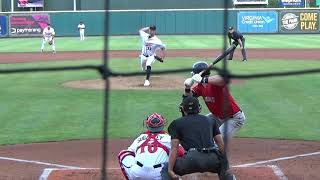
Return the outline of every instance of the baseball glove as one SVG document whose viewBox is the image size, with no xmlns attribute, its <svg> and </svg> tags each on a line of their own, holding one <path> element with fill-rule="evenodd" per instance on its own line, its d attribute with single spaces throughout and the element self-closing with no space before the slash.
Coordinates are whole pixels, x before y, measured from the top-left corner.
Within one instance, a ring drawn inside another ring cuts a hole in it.
<svg viewBox="0 0 320 180">
<path fill-rule="evenodd" d="M 48 44 L 51 45 L 54 43 L 51 41 L 49 41 Z"/>
<path fill-rule="evenodd" d="M 155 56 L 154 58 L 160 62 L 163 63 L 164 61 L 162 58 L 156 55 Z"/>
<path fill-rule="evenodd" d="M 157 48 L 155 52 L 155 59 L 162 63 L 164 62 L 165 53 L 165 49 L 163 48 Z"/>
</svg>

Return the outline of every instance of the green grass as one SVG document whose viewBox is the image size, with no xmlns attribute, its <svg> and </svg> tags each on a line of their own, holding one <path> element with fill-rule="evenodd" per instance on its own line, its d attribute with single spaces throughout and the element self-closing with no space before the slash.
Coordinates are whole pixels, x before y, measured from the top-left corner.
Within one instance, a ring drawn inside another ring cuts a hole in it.
<svg viewBox="0 0 320 180">
<path fill-rule="evenodd" d="M 292 49 L 319 48 L 320 40 L 317 35 L 246 35 L 246 48 L 287 48 Z M 179 35 L 173 36 L 163 35 L 159 35 L 159 38 L 166 44 L 168 49 L 201 49 L 222 48 L 222 44 L 223 40 L 222 36 L 214 35 Z M 57 37 L 56 40 L 57 51 L 81 51 L 102 50 L 104 46 L 104 42 L 103 37 L 88 37 L 85 42 L 80 42 L 78 37 Z M 0 52 L 39 52 L 41 43 L 41 38 L 2 38 L 0 41 Z M 114 36 L 110 37 L 109 46 L 110 50 L 141 50 L 141 43 L 138 35 L 135 36 Z"/>
<path fill-rule="evenodd" d="M 103 91 L 95 90 L 68 89 L 61 86 L 61 84 L 68 81 L 86 79 L 95 79 L 100 76 L 94 71 L 79 71 L 55 73 L 35 73 L 0 75 L 1 82 L 0 95 L 0 144 L 10 144 L 53 141 L 62 140 L 100 138 L 102 134 L 103 102 Z M 305 75 L 288 77 L 247 80 L 244 84 L 236 85 L 231 85 L 232 92 L 247 116 L 247 123 L 241 130 L 238 136 L 244 137 L 319 140 L 320 128 L 320 111 L 318 107 L 320 96 L 320 75 Z M 108 134 L 110 138 L 119 138 L 134 137 L 143 130 L 142 121 L 149 113 L 156 112 L 162 113 L 168 120 L 168 124 L 180 115 L 177 108 L 180 101 L 182 90 L 162 91 L 114 90 L 110 93 Z M 251 61 L 244 63 L 237 61 L 230 62 L 230 67 L 233 73 L 244 74 L 288 70 L 297 70 L 320 67 L 320 61 L 289 61 L 263 60 L 261 61 Z M 10 64 L 1 64 L 0 69 L 27 67 L 63 66 L 74 65 L 97 64 L 101 61 L 85 61 L 77 62 L 73 61 L 42 63 Z M 153 69 L 185 68 L 195 62 L 193 58 L 168 58 L 165 64 L 155 63 Z M 110 67 L 117 72 L 127 68 L 131 71 L 140 71 L 137 59 L 115 59 L 110 61 Z M 203 113 L 208 113 L 207 109 L 204 105 Z M 187 77 L 189 72 L 180 75 Z"/>
</svg>

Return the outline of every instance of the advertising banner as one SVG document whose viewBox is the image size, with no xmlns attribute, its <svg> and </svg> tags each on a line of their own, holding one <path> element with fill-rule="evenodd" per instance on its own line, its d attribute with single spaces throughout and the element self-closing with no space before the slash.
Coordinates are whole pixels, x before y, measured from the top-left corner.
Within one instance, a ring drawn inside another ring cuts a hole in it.
<svg viewBox="0 0 320 180">
<path fill-rule="evenodd" d="M 20 7 L 43 7 L 44 5 L 44 0 L 17 0 L 17 6 Z"/>
<path fill-rule="evenodd" d="M 305 0 L 279 0 L 279 6 L 282 7 L 305 7 Z"/>
<path fill-rule="evenodd" d="M 7 16 L 0 16 L 0 35 L 1 37 L 6 36 L 7 36 L 8 32 L 7 31 Z"/>
<path fill-rule="evenodd" d="M 280 32 L 305 33 L 319 32 L 319 15 L 318 11 L 309 11 L 305 10 L 307 11 L 284 11 L 280 12 L 279 21 Z"/>
<path fill-rule="evenodd" d="M 268 0 L 233 0 L 234 5 L 266 5 L 268 4 Z"/>
<path fill-rule="evenodd" d="M 238 12 L 238 31 L 245 33 L 273 33 L 278 31 L 278 13 L 275 11 L 241 11 L 243 12 Z"/>
<path fill-rule="evenodd" d="M 42 32 L 42 31 L 47 25 L 50 21 L 49 20 L 49 15 L 47 14 L 31 14 L 27 15 L 11 15 L 9 18 L 10 30 L 9 35 L 12 36 L 41 36 Z"/>
</svg>

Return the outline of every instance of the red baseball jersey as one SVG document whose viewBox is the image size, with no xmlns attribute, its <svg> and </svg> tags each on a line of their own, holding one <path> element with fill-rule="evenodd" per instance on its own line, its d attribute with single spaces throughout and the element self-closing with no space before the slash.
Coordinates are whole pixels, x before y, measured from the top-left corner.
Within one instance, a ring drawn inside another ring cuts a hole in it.
<svg viewBox="0 0 320 180">
<path fill-rule="evenodd" d="M 209 84 L 202 84 L 200 83 L 198 84 L 192 88 L 192 91 L 198 96 L 202 96 L 210 112 L 215 116 L 221 119 L 227 118 L 232 116 L 236 113 L 240 111 L 240 109 L 238 105 L 228 90 L 226 86 L 227 85 L 220 86 Z M 225 116 L 223 111 L 224 103 L 224 96 L 227 96 L 228 102 L 227 110 Z"/>
</svg>

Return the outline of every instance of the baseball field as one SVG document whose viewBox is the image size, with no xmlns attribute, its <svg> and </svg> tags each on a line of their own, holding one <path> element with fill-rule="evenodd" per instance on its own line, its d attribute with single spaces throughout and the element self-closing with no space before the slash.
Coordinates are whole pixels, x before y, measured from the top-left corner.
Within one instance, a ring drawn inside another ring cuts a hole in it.
<svg viewBox="0 0 320 180">
<path fill-rule="evenodd" d="M 80 71 L 44 72 L 9 74 L 0 74 L 1 83 L 0 94 L 0 179 L 39 179 L 44 170 L 53 172 L 47 179 L 59 178 L 62 173 L 54 173 L 53 169 L 72 169 L 87 168 L 80 172 L 70 172 L 85 177 L 89 176 L 93 179 L 99 178 L 96 168 L 101 167 L 101 143 L 104 108 L 103 104 L 104 98 L 103 82 L 99 73 L 93 70 L 84 70 Z M 296 76 L 248 79 L 233 79 L 230 85 L 231 92 L 246 115 L 248 121 L 232 141 L 230 148 L 230 160 L 239 180 L 256 179 L 319 179 L 320 163 L 320 112 L 319 108 L 320 90 L 320 73 Z M 157 112 L 165 116 L 168 124 L 180 115 L 178 108 L 183 90 L 183 81 L 190 76 L 190 72 L 151 76 L 151 87 L 143 87 L 144 76 L 124 77 L 110 77 L 108 137 L 108 174 L 111 179 L 122 179 L 117 162 L 117 153 L 128 146 L 131 142 L 144 128 L 142 122 L 147 115 L 153 112 Z M 293 71 L 320 68 L 320 52 L 318 47 L 320 40 L 317 35 L 246 35 L 248 61 L 242 63 L 240 50 L 236 50 L 234 61 L 227 61 L 231 73 L 241 75 L 260 73 Z M 10 38 L 0 40 L 0 70 L 41 67 L 65 67 L 79 65 L 99 65 L 103 61 L 104 37 L 90 37 L 81 42 L 75 37 L 56 37 L 57 54 L 53 54 L 49 51 L 40 54 L 41 39 L 35 38 Z M 205 35 L 183 36 L 163 36 L 158 37 L 167 45 L 168 53 L 164 63 L 154 62 L 153 70 L 163 70 L 185 68 L 190 68 L 195 61 L 204 60 L 210 63 L 221 51 L 223 40 L 221 36 Z M 139 36 L 115 36 L 110 38 L 108 45 L 109 67 L 113 72 L 141 72 L 138 56 L 141 48 Z M 204 104 L 202 114 L 209 113 Z"/>
</svg>

